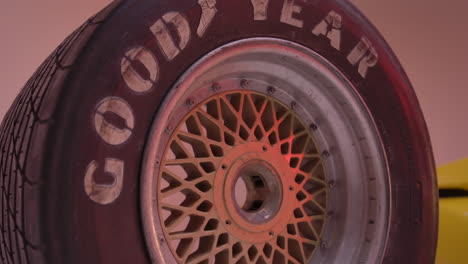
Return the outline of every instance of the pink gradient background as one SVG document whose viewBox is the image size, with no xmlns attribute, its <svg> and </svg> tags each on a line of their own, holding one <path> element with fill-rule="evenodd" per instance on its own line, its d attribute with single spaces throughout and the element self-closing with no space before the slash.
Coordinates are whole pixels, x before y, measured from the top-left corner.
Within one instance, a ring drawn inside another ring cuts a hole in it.
<svg viewBox="0 0 468 264">
<path fill-rule="evenodd" d="M 414 85 L 429 127 L 436 159 L 438 165 L 463 158 L 468 156 L 468 103 L 468 71 L 468 34 L 466 28 L 467 23 L 468 1 L 462 0 L 441 1 L 437 0 L 389 0 L 385 1 L 365 0 L 354 0 L 354 2 L 379 29 L 395 51 Z M 3 62 L 0 66 L 0 118 L 1 120 L 18 92 L 39 65 L 64 38 L 89 17 L 111 2 L 110 0 L 85 0 L 75 1 L 53 0 L 30 0 L 10 1 L 2 0 L 0 4 L 0 29 L 1 35 L 0 52 Z"/>
</svg>

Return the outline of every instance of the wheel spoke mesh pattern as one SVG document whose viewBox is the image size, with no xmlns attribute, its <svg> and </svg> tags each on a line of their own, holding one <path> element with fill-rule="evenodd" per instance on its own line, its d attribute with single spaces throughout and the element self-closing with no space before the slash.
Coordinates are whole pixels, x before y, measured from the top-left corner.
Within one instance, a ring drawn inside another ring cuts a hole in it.
<svg viewBox="0 0 468 264">
<path fill-rule="evenodd" d="M 265 95 L 243 90 L 218 94 L 198 105 L 185 117 L 172 134 L 161 161 L 158 184 L 158 206 L 165 237 L 178 263 L 305 263 L 309 261 L 315 250 L 319 245 L 327 213 L 327 187 L 321 155 L 314 142 L 307 126 L 303 124 L 292 110 L 275 99 Z M 217 169 L 222 166 L 221 162 L 226 154 L 238 146 L 247 142 L 260 142 L 276 148 L 289 164 L 289 169 L 293 171 L 295 186 L 293 195 L 296 196 L 294 210 L 287 224 L 281 233 L 271 235 L 270 239 L 261 243 L 253 244 L 231 234 L 220 221 L 216 211 L 213 193 L 213 184 Z"/>
</svg>

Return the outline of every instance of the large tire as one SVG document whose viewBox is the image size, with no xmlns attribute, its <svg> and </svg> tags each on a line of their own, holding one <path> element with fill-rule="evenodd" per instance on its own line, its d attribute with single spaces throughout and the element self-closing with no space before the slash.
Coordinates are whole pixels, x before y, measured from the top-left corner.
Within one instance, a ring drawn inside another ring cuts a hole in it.
<svg viewBox="0 0 468 264">
<path fill-rule="evenodd" d="M 245 53 L 255 50 L 272 60 L 282 64 L 274 53 L 280 54 L 291 71 L 311 77 L 311 83 L 331 75 L 338 87 L 309 88 L 299 84 L 297 88 L 282 88 L 281 82 L 297 83 L 287 78 L 281 79 L 282 72 L 271 72 L 272 83 L 250 74 L 256 69 L 238 69 L 239 89 L 227 90 L 274 103 L 297 118 L 317 144 L 318 161 L 329 175 L 321 176 L 327 196 L 323 203 L 325 219 L 308 252 L 295 239 L 304 239 L 307 234 L 299 225 L 287 227 L 286 238 L 272 231 L 264 231 L 271 237 L 263 241 L 260 233 L 248 233 L 240 248 L 232 243 L 245 234 L 230 229 L 231 221 L 223 218 L 218 200 L 204 202 L 203 212 L 217 212 L 215 221 L 224 231 L 200 243 L 216 238 L 218 245 L 228 245 L 226 251 L 213 247 L 205 250 L 215 263 L 226 263 L 233 259 L 250 263 L 282 263 L 287 260 L 293 263 L 345 263 L 404 263 L 425 264 L 434 262 L 437 237 L 437 190 L 434 164 L 428 132 L 416 97 L 409 81 L 391 50 L 377 31 L 347 0 L 241 0 L 183 0 L 177 1 L 145 0 L 141 1 L 116 1 L 88 21 L 61 44 L 36 72 L 12 105 L 0 128 L 1 219 L 0 252 L 1 263 L 158 263 L 187 262 L 195 257 L 176 250 L 162 220 L 158 205 L 158 171 L 166 163 L 160 155 L 185 117 L 216 96 L 223 96 L 225 81 L 207 83 L 211 93 L 193 92 L 189 86 L 197 81 L 195 74 L 209 62 L 222 66 L 224 56 L 229 63 L 248 61 L 263 63 L 263 59 L 252 55 L 233 57 L 237 48 L 247 47 Z M 350 117 L 335 120 L 332 114 L 320 115 L 320 100 L 313 101 L 316 92 L 336 96 L 336 112 Z M 216 198 L 217 179 L 198 188 Z M 217 175 L 226 165 L 213 162 L 209 170 Z M 277 160 L 269 144 L 261 158 Z M 252 143 L 253 134 L 241 136 L 246 142 L 230 144 L 236 147 Z M 350 168 L 363 173 L 357 176 L 347 169 L 348 160 L 357 163 Z M 351 130 L 336 131 L 335 121 Z M 277 198 L 265 196 L 261 202 L 266 205 Z M 341 136 L 349 139 L 348 145 L 340 145 Z M 246 255 L 233 256 L 237 249 Z M 184 195 L 191 197 L 192 191 L 186 190 Z M 294 195 L 299 201 L 303 191 Z M 349 228 L 350 222 L 356 227 L 354 232 Z M 270 182 L 268 175 L 261 186 Z M 219 68 L 231 72 L 232 67 Z M 255 134 L 259 142 L 263 135 Z M 307 71 L 309 66 L 318 72 Z"/>
</svg>

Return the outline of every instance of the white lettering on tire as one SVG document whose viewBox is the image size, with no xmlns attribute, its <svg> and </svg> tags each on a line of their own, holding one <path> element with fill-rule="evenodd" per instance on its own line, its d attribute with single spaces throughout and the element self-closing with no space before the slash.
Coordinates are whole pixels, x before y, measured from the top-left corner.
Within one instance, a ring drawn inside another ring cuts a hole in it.
<svg viewBox="0 0 468 264">
<path fill-rule="evenodd" d="M 184 16 L 177 12 L 168 12 L 160 19 L 154 24 L 150 28 L 150 29 L 156 38 L 159 46 L 168 60 L 171 61 L 186 47 L 190 39 L 190 28 L 189 24 L 187 20 Z M 176 30 L 179 38 L 177 45 L 174 40 L 171 36 L 166 24 L 172 24 Z"/>
<path fill-rule="evenodd" d="M 124 166 L 124 162 L 120 160 L 111 158 L 106 158 L 104 168 L 104 172 L 110 174 L 114 179 L 113 184 L 100 184 L 96 183 L 94 178 L 95 172 L 98 167 L 98 163 L 95 161 L 93 161 L 88 165 L 84 180 L 84 185 L 85 191 L 89 198 L 93 201 L 97 203 L 102 205 L 106 205 L 112 203 L 119 197 L 123 187 Z"/>
<path fill-rule="evenodd" d="M 281 14 L 280 21 L 283 23 L 289 24 L 299 28 L 303 28 L 303 21 L 295 18 L 294 19 L 293 15 L 298 14 L 300 14 L 302 10 L 302 6 L 296 5 L 295 0 L 284 0 L 284 2 Z"/>
<path fill-rule="evenodd" d="M 159 66 L 157 61 L 155 57 L 152 52 L 147 49 L 143 47 L 138 47 L 130 50 L 125 54 L 121 61 L 121 73 L 123 78 L 125 82 L 129 88 L 136 92 L 144 92 L 149 91 L 153 87 L 157 80 L 159 76 Z M 140 62 L 145 68 L 149 74 L 149 76 L 141 76 L 141 74 L 137 72 L 131 64 L 136 61 Z"/>
<path fill-rule="evenodd" d="M 363 78 L 366 78 L 367 73 L 369 68 L 374 67 L 378 62 L 378 53 L 372 45 L 370 41 L 366 37 L 362 37 L 360 41 L 347 57 L 348 61 L 353 65 L 359 64 L 358 71 Z"/>
<path fill-rule="evenodd" d="M 254 10 L 254 20 L 266 20 L 267 18 L 267 11 L 268 5 L 270 0 L 251 0 L 252 5 Z"/>
<path fill-rule="evenodd" d="M 322 35 L 326 36 L 330 41 L 331 46 L 340 51 L 341 43 L 341 36 L 342 20 L 342 16 L 334 11 L 331 11 L 324 20 L 321 21 L 312 31 L 313 34 L 317 36 Z"/>
<path fill-rule="evenodd" d="M 199 25 L 197 29 L 197 33 L 199 37 L 202 37 L 205 33 L 208 27 L 211 23 L 214 17 L 218 10 L 216 8 L 216 0 L 198 0 L 198 4 L 199 4 L 202 10 L 202 12 Z"/>
<path fill-rule="evenodd" d="M 97 132 L 102 139 L 109 144 L 113 145 L 117 145 L 121 144 L 125 142 L 129 139 L 132 134 L 132 131 L 134 127 L 134 116 L 132 111 L 129 105 L 122 99 L 115 97 L 111 97 L 105 99 L 99 103 L 94 116 L 94 122 L 95 128 Z M 121 118 L 124 122 L 123 127 L 118 127 L 114 124 L 107 121 L 104 116 L 107 113 L 116 115 Z"/>
</svg>

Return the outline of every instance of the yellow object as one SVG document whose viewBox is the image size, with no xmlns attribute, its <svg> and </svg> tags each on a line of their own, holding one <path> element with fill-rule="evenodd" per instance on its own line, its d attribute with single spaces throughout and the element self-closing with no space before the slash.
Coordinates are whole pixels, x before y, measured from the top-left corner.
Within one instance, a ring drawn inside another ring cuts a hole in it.
<svg viewBox="0 0 468 264">
<path fill-rule="evenodd" d="M 442 166 L 437 169 L 439 189 L 462 189 L 468 191 L 468 158 L 460 161 L 455 162 Z"/>
<path fill-rule="evenodd" d="M 439 237 L 436 264 L 463 264 L 468 263 L 468 196 L 464 197 L 441 197 L 439 203 Z M 455 189 L 468 191 L 468 159 L 456 162 L 438 168 L 439 189 Z"/>
</svg>

